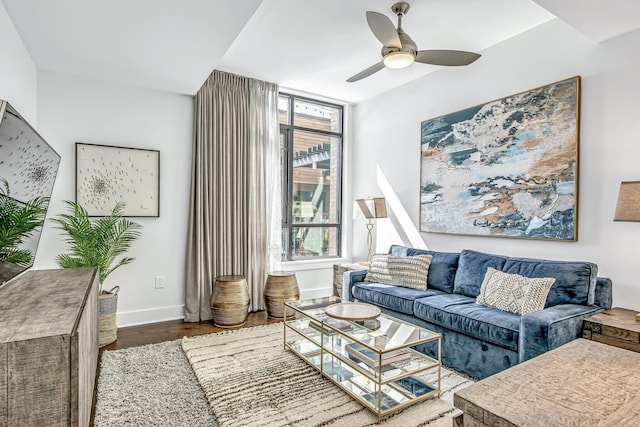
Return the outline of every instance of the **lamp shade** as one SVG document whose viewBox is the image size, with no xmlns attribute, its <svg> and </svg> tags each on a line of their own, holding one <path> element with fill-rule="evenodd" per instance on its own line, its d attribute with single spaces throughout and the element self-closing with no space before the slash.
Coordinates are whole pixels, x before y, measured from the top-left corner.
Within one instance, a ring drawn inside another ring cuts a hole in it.
<svg viewBox="0 0 640 427">
<path fill-rule="evenodd" d="M 387 218 L 386 202 L 384 198 L 369 198 L 367 199 L 358 199 L 355 201 L 354 212 L 354 219 L 366 219 Z"/>
<path fill-rule="evenodd" d="M 640 181 L 632 181 L 628 182 L 621 182 L 617 202 L 614 221 L 640 221 Z"/>
</svg>

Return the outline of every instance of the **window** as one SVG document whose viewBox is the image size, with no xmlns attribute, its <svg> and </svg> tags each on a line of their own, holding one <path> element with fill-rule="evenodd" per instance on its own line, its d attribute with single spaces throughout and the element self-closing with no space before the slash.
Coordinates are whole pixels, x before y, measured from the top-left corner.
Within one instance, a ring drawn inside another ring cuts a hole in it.
<svg viewBox="0 0 640 427">
<path fill-rule="evenodd" d="M 341 253 L 341 216 L 343 113 L 342 106 L 331 104 L 287 94 L 279 94 L 279 111 L 283 206 L 282 213 L 283 221 L 282 242 L 283 250 L 282 259 L 287 261 L 325 257 L 339 257 Z"/>
</svg>

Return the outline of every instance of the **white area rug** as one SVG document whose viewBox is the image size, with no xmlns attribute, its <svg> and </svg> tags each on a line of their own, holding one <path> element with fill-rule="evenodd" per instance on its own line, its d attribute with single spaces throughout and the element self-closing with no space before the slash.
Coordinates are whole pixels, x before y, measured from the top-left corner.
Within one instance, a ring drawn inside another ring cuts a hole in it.
<svg viewBox="0 0 640 427">
<path fill-rule="evenodd" d="M 203 389 L 218 423 L 223 427 L 240 426 L 321 426 L 326 425 L 355 427 L 377 425 L 377 417 L 358 403 L 294 354 L 283 348 L 283 325 L 275 324 L 203 336 L 183 339 L 182 347 Z M 443 392 L 441 398 L 428 400 L 409 407 L 384 419 L 381 425 L 402 427 L 421 426 L 451 426 L 454 409 L 452 405 L 453 393 L 470 385 L 474 381 L 443 368 L 441 378 Z"/>
<path fill-rule="evenodd" d="M 215 419 L 202 390 L 181 348 L 181 339 L 115 351 L 105 351 L 102 355 L 95 414 L 94 426 L 134 426 L 138 427 L 155 426 L 189 427 L 202 426 L 217 426 Z"/>
</svg>

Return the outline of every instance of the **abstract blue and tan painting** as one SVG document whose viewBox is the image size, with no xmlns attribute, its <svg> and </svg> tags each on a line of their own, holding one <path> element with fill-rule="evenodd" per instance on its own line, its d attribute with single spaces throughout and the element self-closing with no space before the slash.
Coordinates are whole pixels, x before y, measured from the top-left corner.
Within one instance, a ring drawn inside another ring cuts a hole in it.
<svg viewBox="0 0 640 427">
<path fill-rule="evenodd" d="M 443 233 L 572 241 L 577 240 L 578 125 L 580 78 L 576 77 L 425 121 L 421 125 L 421 231 Z"/>
</svg>

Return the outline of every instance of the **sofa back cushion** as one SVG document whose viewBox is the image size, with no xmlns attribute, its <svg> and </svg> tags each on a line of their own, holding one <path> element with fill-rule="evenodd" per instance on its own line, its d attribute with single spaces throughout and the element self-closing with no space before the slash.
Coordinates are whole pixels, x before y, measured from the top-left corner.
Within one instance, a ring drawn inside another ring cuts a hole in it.
<svg viewBox="0 0 640 427">
<path fill-rule="evenodd" d="M 561 304 L 580 304 L 585 305 L 594 303 L 595 295 L 595 286 L 598 268 L 595 264 L 589 262 L 573 261 L 559 261 L 523 258 L 509 258 L 502 269 L 502 271 L 532 278 L 551 277 L 557 279 L 549 291 L 545 307 L 549 307 Z"/>
<path fill-rule="evenodd" d="M 431 255 L 432 257 L 428 272 L 427 281 L 427 288 L 439 290 L 448 293 L 452 293 L 454 288 L 454 280 L 458 266 L 460 254 L 456 253 L 440 252 L 428 250 L 412 248 L 398 245 L 392 245 L 389 250 L 389 254 L 397 256 Z"/>
<path fill-rule="evenodd" d="M 460 294 L 474 298 L 478 296 L 485 276 L 489 267 L 502 271 L 508 257 L 469 250 L 463 250 L 460 255 L 459 264 L 458 269 L 455 276 L 453 293 Z"/>
<path fill-rule="evenodd" d="M 573 261 L 560 261 L 537 259 L 508 257 L 469 250 L 463 250 L 460 255 L 459 264 L 454 283 L 454 293 L 475 297 L 479 295 L 481 286 L 488 267 L 511 274 L 516 274 L 530 278 L 556 278 L 555 282 L 551 288 L 547 297 L 545 308 L 561 304 L 593 304 L 595 299 L 595 285 L 598 267 L 591 262 Z"/>
</svg>

